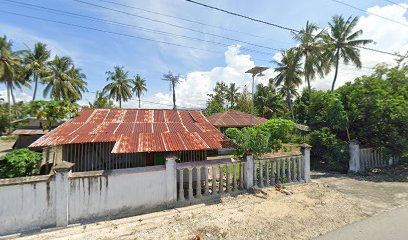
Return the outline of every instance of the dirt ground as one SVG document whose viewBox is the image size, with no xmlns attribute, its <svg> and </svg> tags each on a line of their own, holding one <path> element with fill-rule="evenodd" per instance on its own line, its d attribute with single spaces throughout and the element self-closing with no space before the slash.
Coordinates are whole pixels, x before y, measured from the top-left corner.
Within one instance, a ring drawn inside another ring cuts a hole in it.
<svg viewBox="0 0 408 240">
<path fill-rule="evenodd" d="M 15 140 L 8 140 L 6 141 L 0 140 L 0 156 L 2 156 L 6 154 L 11 151 L 12 151 L 12 147 L 15 142 Z"/>
<path fill-rule="evenodd" d="M 144 215 L 83 225 L 78 225 L 59 230 L 53 230 L 23 237 L 23 239 L 312 239 L 342 226 L 399 206 L 408 205 L 408 162 L 398 167 L 385 169 L 378 173 L 373 173 L 356 176 L 317 173 L 313 173 L 313 182 L 308 184 L 287 186 L 286 189 L 294 194 L 288 195 L 276 191 L 274 187 L 263 188 L 266 194 L 243 194 L 236 196 L 225 196 L 219 201 L 211 202 Z"/>
</svg>

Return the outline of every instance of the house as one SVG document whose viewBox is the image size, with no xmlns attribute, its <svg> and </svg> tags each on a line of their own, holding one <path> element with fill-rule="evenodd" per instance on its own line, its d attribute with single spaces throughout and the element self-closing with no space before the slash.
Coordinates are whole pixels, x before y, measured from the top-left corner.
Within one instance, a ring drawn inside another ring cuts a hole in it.
<svg viewBox="0 0 408 240">
<path fill-rule="evenodd" d="M 13 150 L 14 149 L 26 148 L 42 136 L 49 132 L 48 127 L 49 121 L 45 119 L 38 119 L 34 117 L 27 117 L 27 118 L 16 120 L 11 123 L 20 125 L 20 127 L 12 132 L 12 135 L 16 135 L 17 137 L 16 141 L 13 146 Z M 63 122 L 52 121 L 53 126 L 58 126 Z M 41 148 L 37 148 L 33 150 L 41 150 Z"/>
<path fill-rule="evenodd" d="M 240 128 L 253 126 L 258 125 L 265 123 L 267 119 L 259 117 L 254 116 L 250 114 L 242 112 L 235 110 L 228 110 L 223 112 L 212 115 L 208 117 L 207 118 L 210 123 L 217 128 L 222 132 L 224 132 L 228 128 Z"/>
<path fill-rule="evenodd" d="M 43 154 L 44 158 L 43 163 L 53 165 L 62 160 L 75 163 L 73 170 L 78 172 L 87 171 L 140 167 L 164 164 L 164 156 L 170 153 L 177 153 L 180 162 L 207 160 L 207 150 L 212 150 L 224 148 L 230 145 L 229 141 L 224 139 L 223 134 L 214 127 L 204 116 L 201 111 L 192 110 L 134 109 L 97 109 L 83 108 L 77 116 L 51 131 L 29 146 L 32 147 L 45 147 Z"/>
</svg>

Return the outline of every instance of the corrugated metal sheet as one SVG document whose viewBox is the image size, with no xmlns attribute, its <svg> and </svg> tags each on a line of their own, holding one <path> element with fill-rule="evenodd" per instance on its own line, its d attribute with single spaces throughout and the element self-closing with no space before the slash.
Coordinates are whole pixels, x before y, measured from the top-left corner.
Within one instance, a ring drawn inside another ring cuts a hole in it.
<svg viewBox="0 0 408 240">
<path fill-rule="evenodd" d="M 245 127 L 263 124 L 267 121 L 267 119 L 259 117 L 253 116 L 253 115 L 238 111 L 234 110 L 229 110 L 219 113 L 218 113 L 208 117 L 208 121 L 214 126 L 219 127 Z"/>
<path fill-rule="evenodd" d="M 112 153 L 156 152 L 170 151 L 218 149 L 230 145 L 229 141 L 224 138 L 223 134 L 216 129 L 204 116 L 201 111 L 185 110 L 159 110 L 137 109 L 82 109 L 78 116 L 55 129 L 39 139 L 29 147 L 33 147 L 70 144 L 77 143 L 102 142 L 115 142 Z"/>
<path fill-rule="evenodd" d="M 12 134 L 15 135 L 41 135 L 45 134 L 49 132 L 48 130 L 36 129 L 16 129 L 18 130 L 14 130 Z"/>
</svg>

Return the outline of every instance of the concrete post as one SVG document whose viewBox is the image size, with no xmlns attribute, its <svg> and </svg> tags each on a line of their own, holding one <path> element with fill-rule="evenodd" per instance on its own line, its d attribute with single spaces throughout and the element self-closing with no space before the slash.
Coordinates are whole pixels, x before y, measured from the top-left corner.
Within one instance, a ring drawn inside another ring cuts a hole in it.
<svg viewBox="0 0 408 240">
<path fill-rule="evenodd" d="M 173 155 L 170 155 L 166 156 L 166 198 L 167 206 L 170 207 L 174 205 L 176 203 L 177 199 L 177 177 L 176 162 L 177 156 Z M 180 182 L 180 186 L 182 187 L 184 182 Z M 182 173 L 184 172 L 180 171 L 180 175 L 184 174 Z M 180 178 L 182 181 L 182 176 Z"/>
<path fill-rule="evenodd" d="M 349 173 L 356 173 L 361 171 L 360 154 L 359 142 L 355 140 L 351 140 L 349 144 L 350 157 L 349 164 Z"/>
<path fill-rule="evenodd" d="M 254 186 L 254 162 L 253 155 L 247 154 L 249 155 L 244 155 L 244 159 L 242 159 L 246 162 L 245 167 L 245 172 L 244 177 L 245 175 L 244 184 L 245 189 L 248 189 Z"/>
<path fill-rule="evenodd" d="M 307 144 L 302 144 L 301 147 L 301 151 L 303 155 L 304 162 L 303 163 L 303 170 L 304 180 L 306 183 L 311 181 L 310 172 L 310 152 L 311 146 Z"/>
<path fill-rule="evenodd" d="M 69 162 L 61 161 L 54 168 L 56 176 L 55 187 L 55 202 L 56 212 L 55 210 L 56 216 L 56 227 L 64 227 L 68 225 L 68 213 L 69 191 L 69 175 L 74 164 Z"/>
</svg>

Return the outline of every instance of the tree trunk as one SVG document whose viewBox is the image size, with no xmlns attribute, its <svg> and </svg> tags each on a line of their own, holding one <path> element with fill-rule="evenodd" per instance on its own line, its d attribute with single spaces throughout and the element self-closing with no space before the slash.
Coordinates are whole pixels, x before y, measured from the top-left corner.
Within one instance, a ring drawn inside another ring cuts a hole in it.
<svg viewBox="0 0 408 240">
<path fill-rule="evenodd" d="M 311 86 L 310 81 L 308 69 L 306 64 L 308 61 L 308 54 L 306 54 L 304 68 L 305 81 L 306 81 L 308 85 L 308 89 L 311 90 Z"/>
<path fill-rule="evenodd" d="M 175 87 L 175 86 L 174 82 L 172 82 L 173 96 L 173 110 L 177 110 L 176 103 Z"/>
<path fill-rule="evenodd" d="M 37 89 L 38 82 L 38 78 L 35 74 L 34 76 L 34 84 L 35 82 L 34 87 L 33 96 L 32 101 L 35 101 L 36 97 Z"/>
<path fill-rule="evenodd" d="M 11 86 L 9 86 L 11 96 L 13 103 L 14 106 L 16 103 L 16 102 L 13 90 Z"/>
<path fill-rule="evenodd" d="M 8 106 L 8 110 L 9 116 L 8 115 L 9 121 L 9 126 L 8 133 L 11 134 L 11 104 L 10 89 L 9 84 L 6 83 L 7 97 Z"/>
<path fill-rule="evenodd" d="M 121 108 L 121 99 L 119 99 L 119 108 Z"/>
<path fill-rule="evenodd" d="M 140 95 L 138 96 L 139 104 L 139 110 L 141 108 L 141 104 Z"/>
<path fill-rule="evenodd" d="M 292 120 L 294 121 L 294 116 L 291 100 L 291 95 L 290 90 L 287 95 L 287 98 L 288 106 L 292 116 Z"/>
<path fill-rule="evenodd" d="M 336 60 L 335 73 L 332 85 L 331 91 L 334 91 L 335 83 L 337 78 L 339 66 L 339 49 L 337 49 L 336 54 Z"/>
</svg>

